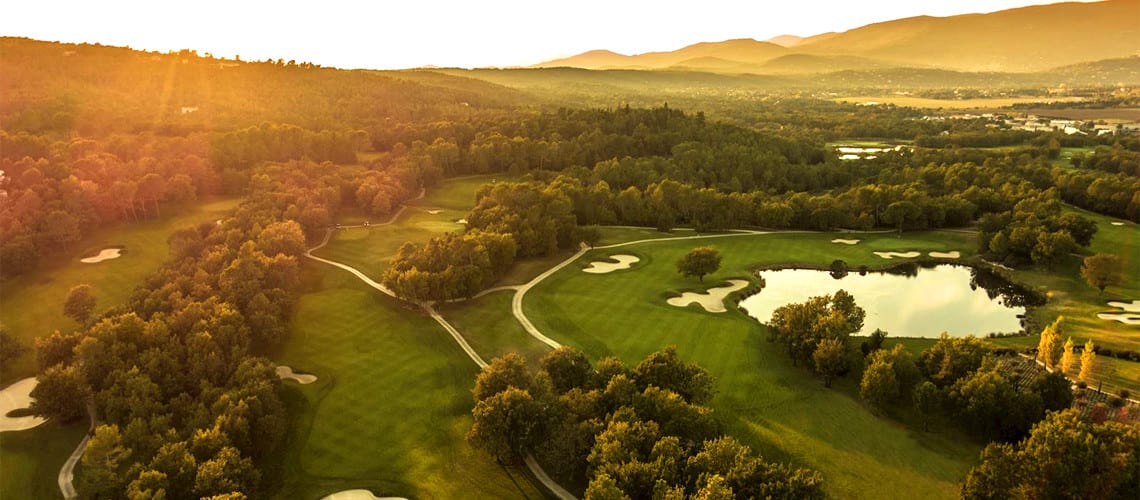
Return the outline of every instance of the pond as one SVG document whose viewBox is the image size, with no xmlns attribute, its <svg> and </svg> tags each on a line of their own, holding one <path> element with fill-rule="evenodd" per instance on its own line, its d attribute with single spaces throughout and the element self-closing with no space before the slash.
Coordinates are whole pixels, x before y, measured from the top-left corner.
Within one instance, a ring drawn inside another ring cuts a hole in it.
<svg viewBox="0 0 1140 500">
<path fill-rule="evenodd" d="M 846 273 L 845 275 L 821 270 L 790 269 L 758 272 L 765 282 L 763 290 L 739 302 L 749 315 L 765 323 L 770 320 L 774 310 L 788 303 L 803 302 L 813 296 L 831 294 L 842 288 L 853 295 L 856 303 L 866 311 L 864 329 L 858 334 L 865 335 L 879 328 L 896 338 L 907 337 L 937 338 L 944 331 L 953 336 L 975 335 L 981 337 L 994 333 L 1012 333 L 1022 331 L 1021 318 L 1026 312 L 1026 305 L 1037 305 L 1036 299 L 1020 288 L 989 272 L 962 266 L 944 265 L 921 267 L 909 264 L 888 272 Z"/>
</svg>

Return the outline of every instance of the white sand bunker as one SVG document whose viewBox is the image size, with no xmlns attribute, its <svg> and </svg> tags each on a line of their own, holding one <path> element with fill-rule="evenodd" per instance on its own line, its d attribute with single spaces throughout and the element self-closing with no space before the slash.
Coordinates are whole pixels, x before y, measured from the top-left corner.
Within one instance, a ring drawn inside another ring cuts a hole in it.
<svg viewBox="0 0 1140 500">
<path fill-rule="evenodd" d="M 1130 303 L 1127 302 L 1111 301 L 1107 303 L 1110 307 L 1119 308 L 1123 310 L 1123 311 L 1140 313 L 1140 300 L 1134 300 Z"/>
<path fill-rule="evenodd" d="M 1140 325 L 1140 314 L 1136 313 L 1125 312 L 1123 313 L 1098 313 L 1097 316 L 1100 319 L 1115 321 L 1128 325 Z"/>
<path fill-rule="evenodd" d="M 376 497 L 371 491 L 363 489 L 355 489 L 351 490 L 346 490 L 331 494 L 324 497 L 320 500 L 407 500 L 401 497 Z"/>
<path fill-rule="evenodd" d="M 310 384 L 316 381 L 317 379 L 316 375 L 307 374 L 296 374 L 291 367 L 284 365 L 276 366 L 276 374 L 283 380 L 293 380 L 303 385 Z"/>
<path fill-rule="evenodd" d="M 426 212 L 432 215 L 436 215 L 437 214 L 442 213 L 442 210 L 436 209 L 430 209 Z"/>
<path fill-rule="evenodd" d="M 830 241 L 833 243 L 843 244 L 850 245 L 855 245 L 861 241 L 858 239 L 845 239 L 837 238 Z"/>
<path fill-rule="evenodd" d="M 750 283 L 745 280 L 727 280 L 731 284 L 723 287 L 711 288 L 706 293 L 686 292 L 678 297 L 669 298 L 666 303 L 678 307 L 686 307 L 694 302 L 702 306 L 706 311 L 716 313 L 721 313 L 727 310 L 724 306 L 724 300 L 727 295 L 735 291 L 745 288 Z"/>
<path fill-rule="evenodd" d="M 944 258 L 957 259 L 961 256 L 959 251 L 954 251 L 944 252 L 932 251 L 927 254 L 931 257 L 938 258 Z"/>
<path fill-rule="evenodd" d="M 464 225 L 468 224 L 468 222 L 466 218 L 459 218 L 461 219 L 457 219 L 455 222 L 459 224 L 464 224 Z"/>
<path fill-rule="evenodd" d="M 1123 226 L 1126 224 L 1123 222 L 1111 222 L 1111 225 L 1116 226 Z"/>
<path fill-rule="evenodd" d="M 0 391 L 0 432 L 25 430 L 37 427 L 47 420 L 37 416 L 7 417 L 8 413 L 14 410 L 28 408 L 34 399 L 29 395 L 39 382 L 34 376 L 20 380 Z"/>
<path fill-rule="evenodd" d="M 109 260 L 119 258 L 121 255 L 121 248 L 107 248 L 100 251 L 97 255 L 80 259 L 80 262 L 92 264 L 101 262 L 105 260 Z"/>
<path fill-rule="evenodd" d="M 896 257 L 901 258 L 913 258 L 917 257 L 921 255 L 921 253 L 917 251 L 911 251 L 907 252 L 872 252 L 876 255 L 884 259 L 891 259 Z"/>
<path fill-rule="evenodd" d="M 617 262 L 601 261 L 592 261 L 589 266 L 583 269 L 583 272 L 595 274 L 603 274 L 612 272 L 617 270 L 628 269 L 635 263 L 641 261 L 638 257 L 630 255 L 620 254 L 608 256 L 609 258 Z"/>
</svg>

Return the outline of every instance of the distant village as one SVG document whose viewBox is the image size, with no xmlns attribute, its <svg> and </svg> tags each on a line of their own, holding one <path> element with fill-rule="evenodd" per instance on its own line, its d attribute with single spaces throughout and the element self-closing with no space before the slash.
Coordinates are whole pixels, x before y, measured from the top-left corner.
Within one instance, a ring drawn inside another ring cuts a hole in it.
<svg viewBox="0 0 1140 500">
<path fill-rule="evenodd" d="M 1068 119 L 1058 119 L 1042 117 L 1032 114 L 1021 116 L 1012 116 L 1005 114 L 986 113 L 982 114 L 971 114 L 967 113 L 947 116 L 924 116 L 923 119 L 936 121 L 949 119 L 966 120 L 986 120 L 991 121 L 986 126 L 992 128 L 1001 128 L 1039 132 L 1062 132 L 1068 135 L 1092 135 L 1099 136 L 1113 134 L 1127 134 L 1140 132 L 1140 123 L 1103 123 L 1096 121 L 1087 121 Z"/>
</svg>

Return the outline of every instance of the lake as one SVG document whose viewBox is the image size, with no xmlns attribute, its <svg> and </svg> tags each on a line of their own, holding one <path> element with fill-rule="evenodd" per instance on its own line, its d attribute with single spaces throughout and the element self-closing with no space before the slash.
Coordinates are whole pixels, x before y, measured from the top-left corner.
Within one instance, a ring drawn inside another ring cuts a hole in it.
<svg viewBox="0 0 1140 500">
<path fill-rule="evenodd" d="M 765 323 L 771 319 L 772 311 L 785 304 L 806 301 L 809 297 L 832 294 L 841 288 L 852 294 L 856 303 L 866 311 L 864 327 L 859 334 L 866 335 L 878 328 L 888 332 L 890 338 L 913 337 L 937 338 L 944 331 L 953 336 L 975 335 L 981 337 L 993 333 L 1010 333 L 1022 331 L 1020 317 L 1026 313 L 1026 305 L 1034 305 L 1034 299 L 1019 288 L 988 272 L 963 266 L 945 265 L 922 267 L 910 265 L 891 272 L 850 272 L 838 279 L 829 271 L 797 269 L 762 271 L 758 273 L 766 282 L 763 290 L 739 302 L 749 315 Z"/>
</svg>

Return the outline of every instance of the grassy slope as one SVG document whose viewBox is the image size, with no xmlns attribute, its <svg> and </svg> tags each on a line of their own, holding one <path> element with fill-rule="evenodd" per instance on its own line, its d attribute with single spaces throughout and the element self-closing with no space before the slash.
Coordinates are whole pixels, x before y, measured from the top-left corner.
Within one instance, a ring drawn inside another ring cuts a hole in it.
<svg viewBox="0 0 1140 500">
<path fill-rule="evenodd" d="M 470 412 L 473 405 L 470 394 L 477 368 L 434 321 L 372 290 L 344 272 L 330 268 L 318 268 L 324 279 L 320 290 L 302 297 L 293 322 L 293 333 L 278 361 L 319 377 L 316 383 L 306 386 L 291 384 L 296 417 L 278 498 L 313 498 L 343 489 L 368 488 L 384 496 L 393 495 L 411 498 L 464 498 L 542 497 L 523 468 L 504 468 L 466 444 L 463 437 L 471 425 Z"/>
<path fill-rule="evenodd" d="M 594 252 L 581 261 L 615 253 L 635 254 L 643 260 L 631 270 L 602 275 L 579 273 L 580 266 L 573 265 L 544 282 L 529 294 L 524 305 L 529 318 L 552 338 L 579 347 L 595 358 L 615 354 L 630 363 L 665 345 L 675 344 L 684 358 L 706 367 L 717 377 L 718 394 L 712 406 L 731 432 L 774 460 L 788 460 L 824 471 L 829 494 L 844 498 L 884 498 L 951 497 L 957 494 L 957 485 L 981 447 L 958 436 L 919 432 L 873 415 L 857 400 L 854 381 L 841 382 L 836 389 L 827 389 L 804 368 L 793 367 L 779 348 L 767 342 L 763 327 L 740 313 L 710 314 L 694 308 L 680 309 L 665 305 L 664 292 L 697 285 L 678 276 L 672 264 L 693 246 L 712 243 L 724 254 L 723 270 L 705 280 L 710 285 L 729 277 L 746 276 L 756 264 L 825 264 L 838 257 L 852 264 L 882 265 L 887 262 L 870 253 L 874 250 L 959 250 L 972 254 L 972 235 L 958 233 L 934 232 L 908 235 L 900 240 L 891 235 L 857 235 L 865 241 L 855 246 L 831 244 L 832 234 L 767 235 L 678 242 L 657 242 Z"/>
<path fill-rule="evenodd" d="M 167 238 L 174 230 L 223 217 L 236 206 L 238 199 L 224 199 L 202 203 L 182 213 L 135 224 L 123 224 L 97 232 L 76 245 L 77 251 L 57 258 L 40 269 L 3 284 L 0 294 L 0 322 L 26 346 L 31 347 L 35 338 L 59 330 L 75 329 L 78 325 L 74 321 L 62 315 L 62 308 L 70 287 L 84 283 L 92 285 L 98 301 L 94 314 L 125 302 L 134 289 L 168 257 Z M 35 374 L 34 355 L 30 350 L 18 359 L 5 363 L 0 373 L 6 382 Z M 110 246 L 125 246 L 123 257 L 94 264 L 79 263 L 78 259 Z"/>
</svg>

